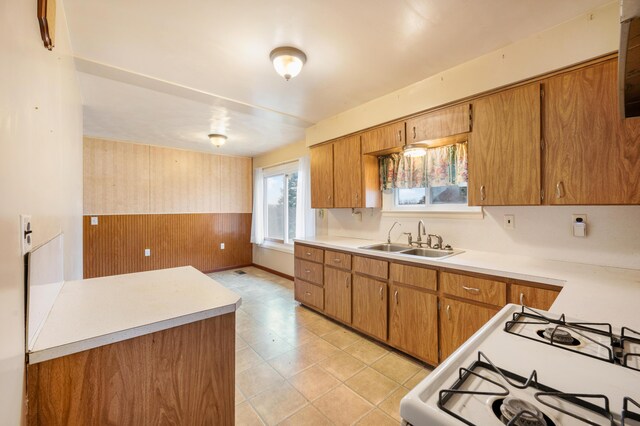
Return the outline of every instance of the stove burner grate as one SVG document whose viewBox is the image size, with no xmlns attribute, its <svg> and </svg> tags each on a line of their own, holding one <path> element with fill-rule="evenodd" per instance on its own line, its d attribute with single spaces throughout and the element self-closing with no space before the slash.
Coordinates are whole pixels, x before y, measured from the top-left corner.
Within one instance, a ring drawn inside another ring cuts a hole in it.
<svg viewBox="0 0 640 426">
<path fill-rule="evenodd" d="M 607 419 L 613 425 L 613 417 L 609 409 L 609 400 L 605 395 L 563 393 L 544 385 L 538 383 L 537 373 L 534 369 L 529 377 L 525 378 L 509 371 L 496 367 L 483 352 L 479 351 L 477 359 L 467 368 L 459 368 L 459 376 L 451 388 L 440 390 L 437 406 L 445 412 L 469 426 L 476 426 L 473 422 L 448 408 L 447 403 L 452 396 L 462 394 L 504 397 L 503 400 L 509 396 L 510 392 L 507 385 L 517 389 L 524 389 L 531 388 L 535 389 L 534 398 L 540 403 L 586 424 L 595 425 L 592 421 L 544 400 L 543 398 L 548 397 L 558 398 Z M 461 388 L 464 382 L 472 376 L 476 377 L 496 387 L 494 391 L 479 391 L 465 390 Z M 531 423 L 519 423 L 519 419 L 527 419 L 536 417 L 535 413 L 525 409 L 515 415 L 511 420 L 505 423 L 509 426 L 529 425 Z M 484 369 L 497 373 L 502 378 L 503 384 L 482 375 L 477 370 Z M 554 422 L 536 408 L 536 412 L 541 413 L 547 426 L 555 426 Z M 603 401 L 602 406 L 590 402 L 586 399 L 598 399 Z M 545 423 L 533 423 L 537 425 L 544 425 Z M 496 409 L 492 406 L 494 413 Z M 502 410 L 498 409 L 502 415 Z"/>
<path fill-rule="evenodd" d="M 640 422 L 640 403 L 637 402 L 629 397 L 625 397 L 623 400 L 623 409 L 621 417 L 621 426 L 625 426 L 627 420 L 632 420 L 636 422 Z M 629 405 L 633 405 L 638 411 L 634 412 L 629 409 Z"/>
<path fill-rule="evenodd" d="M 640 333 L 634 330 L 627 327 L 623 327 L 621 332 L 620 345 L 623 351 L 627 344 L 631 345 L 640 346 Z M 622 357 L 622 365 L 634 370 L 640 371 L 640 367 L 634 367 L 631 363 L 637 360 L 636 365 L 640 366 L 640 353 L 628 352 L 630 353 L 624 353 Z M 632 334 L 631 336 L 628 334 Z"/>
</svg>

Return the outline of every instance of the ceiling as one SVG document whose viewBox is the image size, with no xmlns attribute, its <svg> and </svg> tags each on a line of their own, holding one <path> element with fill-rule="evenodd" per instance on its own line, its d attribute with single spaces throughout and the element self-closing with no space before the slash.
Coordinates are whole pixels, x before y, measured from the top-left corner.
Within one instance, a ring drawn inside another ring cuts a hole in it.
<svg viewBox="0 0 640 426">
<path fill-rule="evenodd" d="M 85 135 L 229 154 L 253 156 L 304 138 L 304 129 L 314 123 L 575 17 L 611 0 L 482 0 L 184 0 L 65 0 L 65 6 L 85 104 Z M 271 50 L 280 45 L 292 45 L 304 50 L 309 59 L 299 76 L 288 82 L 275 73 L 268 57 Z M 206 139 L 209 132 L 223 132 L 229 135 L 228 143 L 220 149 L 213 148 Z"/>
</svg>

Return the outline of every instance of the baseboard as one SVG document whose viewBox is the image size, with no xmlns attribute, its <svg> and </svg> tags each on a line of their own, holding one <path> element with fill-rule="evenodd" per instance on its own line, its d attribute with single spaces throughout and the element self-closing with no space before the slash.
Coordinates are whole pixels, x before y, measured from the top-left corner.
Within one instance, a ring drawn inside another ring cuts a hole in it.
<svg viewBox="0 0 640 426">
<path fill-rule="evenodd" d="M 292 281 L 294 281 L 294 277 L 291 276 L 264 266 L 260 265 L 254 263 L 252 266 L 270 273 Z"/>
</svg>

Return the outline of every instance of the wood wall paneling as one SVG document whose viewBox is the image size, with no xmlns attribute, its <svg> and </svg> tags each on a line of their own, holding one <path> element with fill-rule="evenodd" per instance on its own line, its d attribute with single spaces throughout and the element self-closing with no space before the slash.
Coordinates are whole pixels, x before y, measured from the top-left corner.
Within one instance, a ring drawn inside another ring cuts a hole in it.
<svg viewBox="0 0 640 426">
<path fill-rule="evenodd" d="M 150 212 L 149 199 L 149 154 L 150 146 L 117 142 L 91 138 L 85 138 L 83 144 L 83 188 L 84 214 L 111 214 L 146 213 Z"/>
<path fill-rule="evenodd" d="M 232 313 L 119 342 L 33 365 L 27 366 L 28 425 L 139 425 L 164 424 L 187 425 L 234 425 L 235 314 Z"/>
<path fill-rule="evenodd" d="M 89 278 L 165 268 L 191 265 L 204 272 L 233 267 L 250 265 L 252 261 L 252 246 L 250 242 L 251 214 L 218 214 L 111 215 L 98 217 L 98 225 L 90 225 L 90 216 L 85 216 L 83 222 L 84 268 L 84 277 Z M 151 256 L 144 257 L 144 248 L 151 248 Z M 225 243 L 225 250 L 220 249 L 220 243 Z"/>
<path fill-rule="evenodd" d="M 220 156 L 220 169 L 221 173 L 220 177 L 219 184 L 224 189 L 221 193 L 221 207 L 220 212 L 225 213 L 248 213 L 252 212 L 252 201 L 253 197 L 252 190 L 252 159 L 244 157 L 236 157 Z"/>
</svg>

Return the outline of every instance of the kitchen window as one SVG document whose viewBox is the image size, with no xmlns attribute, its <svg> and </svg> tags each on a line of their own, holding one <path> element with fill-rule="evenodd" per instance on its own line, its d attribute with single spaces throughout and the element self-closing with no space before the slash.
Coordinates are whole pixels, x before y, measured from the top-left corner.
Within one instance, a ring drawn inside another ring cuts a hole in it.
<svg viewBox="0 0 640 426">
<path fill-rule="evenodd" d="M 481 207 L 468 207 L 467 142 L 426 149 L 426 154 L 422 156 L 404 156 L 400 154 L 394 154 L 380 158 L 380 165 L 381 181 L 383 192 L 383 213 L 393 214 L 399 212 L 426 213 L 481 213 Z"/>
<path fill-rule="evenodd" d="M 264 240 L 284 244 L 293 244 L 296 232 L 296 220 L 298 173 L 298 161 L 280 166 L 264 170 L 264 205 L 263 209 L 264 217 Z"/>
</svg>

